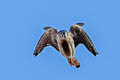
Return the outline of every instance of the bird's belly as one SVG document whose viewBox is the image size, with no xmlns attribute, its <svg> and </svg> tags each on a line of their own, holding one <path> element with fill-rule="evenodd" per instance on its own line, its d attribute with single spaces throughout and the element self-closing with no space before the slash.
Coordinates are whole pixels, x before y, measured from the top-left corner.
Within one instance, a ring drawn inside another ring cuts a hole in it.
<svg viewBox="0 0 120 80">
<path fill-rule="evenodd" d="M 75 45 L 71 45 L 72 43 L 71 42 L 66 40 L 67 39 L 63 39 L 59 41 L 58 46 L 59 44 L 59 49 L 60 51 L 63 55 L 64 56 L 68 58 L 68 57 L 72 57 L 74 54 L 74 48 L 73 50 L 74 46 Z"/>
<path fill-rule="evenodd" d="M 69 43 L 65 40 L 64 40 L 61 45 L 63 49 L 63 53 L 67 56 L 71 56 L 72 52 L 71 54 L 71 49 Z"/>
</svg>

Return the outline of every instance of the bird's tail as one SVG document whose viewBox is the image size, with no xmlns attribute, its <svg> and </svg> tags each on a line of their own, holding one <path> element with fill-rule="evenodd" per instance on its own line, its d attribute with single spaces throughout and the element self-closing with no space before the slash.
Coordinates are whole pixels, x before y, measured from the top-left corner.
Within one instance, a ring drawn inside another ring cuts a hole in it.
<svg viewBox="0 0 120 80">
<path fill-rule="evenodd" d="M 77 69 L 78 67 L 79 69 L 80 65 L 76 57 L 72 57 L 74 58 L 68 58 L 68 61 L 70 65 L 71 66 L 75 65 Z"/>
</svg>

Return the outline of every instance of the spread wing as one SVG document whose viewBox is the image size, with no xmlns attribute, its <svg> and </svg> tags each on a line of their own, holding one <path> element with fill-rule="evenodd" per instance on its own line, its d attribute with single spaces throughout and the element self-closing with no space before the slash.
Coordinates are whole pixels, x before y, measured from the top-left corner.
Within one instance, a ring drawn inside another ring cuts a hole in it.
<svg viewBox="0 0 120 80">
<path fill-rule="evenodd" d="M 38 42 L 34 51 L 34 54 L 32 55 L 37 56 L 45 47 L 49 46 L 52 46 L 58 50 L 59 50 L 57 44 L 55 40 L 55 37 L 57 33 L 57 30 L 51 27 L 45 27 L 44 29 L 47 31 L 43 33 L 45 34 L 43 34 Z"/>
<path fill-rule="evenodd" d="M 73 34 L 73 38 L 75 43 L 75 47 L 79 46 L 77 45 L 81 43 L 82 44 L 84 44 L 87 49 L 88 49 L 95 57 L 98 53 L 93 43 L 90 38 L 87 34 L 82 28 L 82 26 L 85 24 L 83 23 L 78 23 L 76 24 L 72 26 L 71 25 L 70 32 Z"/>
</svg>

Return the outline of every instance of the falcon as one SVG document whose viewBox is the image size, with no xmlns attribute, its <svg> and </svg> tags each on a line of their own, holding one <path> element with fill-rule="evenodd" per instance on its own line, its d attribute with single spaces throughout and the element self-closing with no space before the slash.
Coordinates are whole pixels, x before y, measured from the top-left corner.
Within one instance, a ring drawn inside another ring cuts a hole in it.
<svg viewBox="0 0 120 80">
<path fill-rule="evenodd" d="M 63 55 L 67 60 L 71 67 L 72 66 L 76 66 L 74 67 L 79 68 L 80 66 L 80 65 L 75 55 L 75 48 L 80 44 L 86 45 L 85 46 L 95 57 L 98 53 L 93 43 L 88 35 L 82 28 L 84 25 L 84 23 L 77 23 L 75 24 L 70 27 L 70 31 L 68 32 L 65 30 L 63 30 L 57 31 L 55 28 L 47 26 L 48 27 L 44 27 L 44 30 L 46 30 L 43 34 L 38 42 L 34 51 L 34 54 L 32 55 L 37 56 L 40 52 L 41 54 L 41 52 L 44 48 L 48 46 L 52 46 L 53 47 Z"/>
</svg>

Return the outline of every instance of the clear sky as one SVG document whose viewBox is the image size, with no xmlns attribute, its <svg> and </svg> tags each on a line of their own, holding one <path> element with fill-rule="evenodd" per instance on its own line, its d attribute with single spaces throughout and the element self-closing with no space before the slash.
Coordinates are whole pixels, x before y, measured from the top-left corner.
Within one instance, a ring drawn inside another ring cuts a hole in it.
<svg viewBox="0 0 120 80">
<path fill-rule="evenodd" d="M 0 80 L 107 80 L 120 80 L 120 44 L 120 0 L 0 0 Z M 88 34 L 91 38 L 97 49 L 99 53 L 99 55 L 95 57 L 82 45 L 81 45 L 75 49 L 75 54 L 77 57 L 81 65 L 80 69 L 76 69 L 75 67 L 70 67 L 66 59 L 58 52 L 52 47 L 48 47 L 44 49 L 41 53 L 41 54 L 36 57 L 33 56 L 33 52 L 38 41 L 40 37 L 44 32 L 43 27 L 47 26 L 51 26 L 59 30 L 64 29 L 68 30 L 68 32 L 70 27 L 73 23 L 74 24 L 80 22 L 84 22 L 85 24 L 84 29 Z"/>
</svg>

